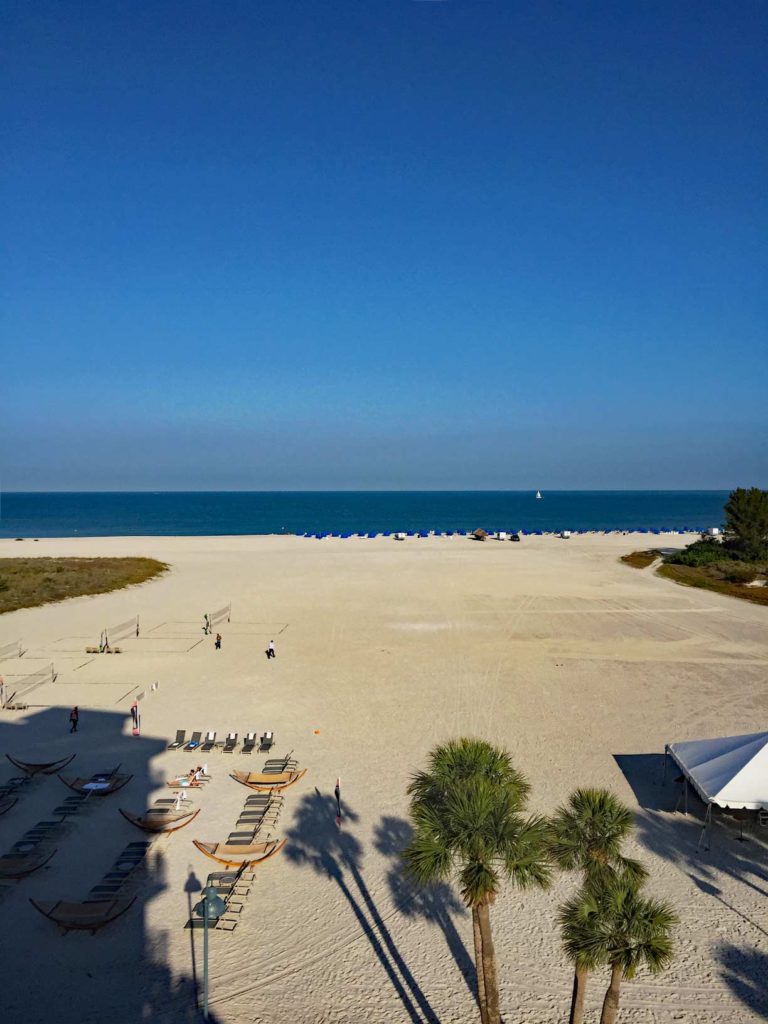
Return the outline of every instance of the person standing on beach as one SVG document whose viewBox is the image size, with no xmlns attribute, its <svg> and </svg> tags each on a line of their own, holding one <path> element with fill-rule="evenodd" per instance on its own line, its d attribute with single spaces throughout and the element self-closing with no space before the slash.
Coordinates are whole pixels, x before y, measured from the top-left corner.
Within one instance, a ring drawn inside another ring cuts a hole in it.
<svg viewBox="0 0 768 1024">
<path fill-rule="evenodd" d="M 77 706 L 75 706 L 70 713 L 69 719 L 71 728 L 70 729 L 70 733 L 76 733 L 78 728 L 79 716 L 79 711 Z"/>
<path fill-rule="evenodd" d="M 273 640 L 270 640 L 268 645 L 267 652 L 267 656 L 269 660 L 276 657 L 275 645 Z"/>
<path fill-rule="evenodd" d="M 215 640 L 215 649 L 220 651 L 222 644 L 222 638 L 220 633 L 217 633 Z"/>
</svg>

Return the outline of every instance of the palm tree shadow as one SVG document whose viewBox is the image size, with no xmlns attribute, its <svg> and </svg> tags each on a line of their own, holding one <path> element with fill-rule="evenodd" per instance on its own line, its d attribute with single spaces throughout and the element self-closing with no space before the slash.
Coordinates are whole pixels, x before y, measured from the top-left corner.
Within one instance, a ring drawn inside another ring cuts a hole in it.
<svg viewBox="0 0 768 1024">
<path fill-rule="evenodd" d="M 359 816 L 346 804 L 343 809 L 345 825 L 338 827 L 336 820 L 336 803 L 332 794 L 323 795 L 317 789 L 302 799 L 295 815 L 293 827 L 286 832 L 287 843 L 283 854 L 297 864 L 307 866 L 338 885 L 412 1022 L 421 1024 L 425 1021 L 439 1024 L 439 1020 L 401 955 L 362 876 L 362 844 L 348 829 L 348 824 L 359 821 Z M 354 882 L 356 893 L 347 882 L 349 875 Z M 373 922 L 368 921 L 366 910 Z"/>
<path fill-rule="evenodd" d="M 475 964 L 455 926 L 452 915 L 466 915 L 466 908 L 449 885 L 442 883 L 428 887 L 418 887 L 407 880 L 402 872 L 401 855 L 412 834 L 411 826 L 406 820 L 390 816 L 383 816 L 377 826 L 374 835 L 374 843 L 377 850 L 393 862 L 388 872 L 387 878 L 393 900 L 399 911 L 407 917 L 420 917 L 438 925 L 442 931 L 449 949 L 473 999 L 477 1000 L 477 980 Z"/>
<path fill-rule="evenodd" d="M 724 944 L 717 948 L 717 955 L 722 965 L 721 974 L 724 982 L 739 999 L 750 1009 L 764 1018 L 768 1015 L 768 955 L 754 948 L 740 947 L 730 944 Z"/>
</svg>

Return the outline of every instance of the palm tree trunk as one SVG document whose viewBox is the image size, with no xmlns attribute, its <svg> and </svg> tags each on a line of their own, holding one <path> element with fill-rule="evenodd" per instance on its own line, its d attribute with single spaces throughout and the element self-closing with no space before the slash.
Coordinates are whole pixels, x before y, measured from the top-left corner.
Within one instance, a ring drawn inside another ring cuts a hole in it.
<svg viewBox="0 0 768 1024">
<path fill-rule="evenodd" d="M 571 1008 L 569 1020 L 569 1024 L 582 1024 L 584 1015 L 584 1006 L 588 973 L 587 969 L 580 967 L 576 967 L 574 977 Z"/>
<path fill-rule="evenodd" d="M 619 1008 L 620 986 L 622 972 L 622 968 L 615 963 L 612 967 L 611 980 L 605 996 L 601 1015 L 600 1024 L 615 1024 L 617 1017 Z"/>
<path fill-rule="evenodd" d="M 487 1024 L 500 1024 L 499 995 L 498 990 L 495 953 L 491 931 L 489 907 L 489 903 L 482 903 L 477 908 L 480 927 L 482 954 L 482 961 L 487 1013 Z"/>
<path fill-rule="evenodd" d="M 472 906 L 472 914 L 474 945 L 478 1003 L 480 1010 L 481 1024 L 488 1024 L 488 1017 L 485 988 L 482 948 L 482 940 L 479 916 L 477 907 Z"/>
</svg>

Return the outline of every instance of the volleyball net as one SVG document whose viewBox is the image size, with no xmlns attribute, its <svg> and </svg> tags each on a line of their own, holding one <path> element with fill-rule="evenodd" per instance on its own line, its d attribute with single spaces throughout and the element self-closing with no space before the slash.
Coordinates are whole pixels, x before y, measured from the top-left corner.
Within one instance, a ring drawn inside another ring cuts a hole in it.
<svg viewBox="0 0 768 1024">
<path fill-rule="evenodd" d="M 114 626 L 106 628 L 102 633 L 101 638 L 101 647 L 109 647 L 120 641 L 129 637 L 138 637 L 140 634 L 139 615 Z"/>
<path fill-rule="evenodd" d="M 56 674 L 53 663 L 41 668 L 12 684 L 6 683 L 2 691 L 2 706 L 6 707 L 26 697 L 33 691 L 45 683 L 55 682 Z"/>
<path fill-rule="evenodd" d="M 225 621 L 230 623 L 231 617 L 231 602 L 213 613 L 207 613 L 204 617 L 204 632 L 209 633 L 217 625 Z"/>
<path fill-rule="evenodd" d="M 10 658 L 21 657 L 23 653 L 22 644 L 21 640 L 15 641 L 0 645 L 0 661 L 5 660 Z"/>
</svg>

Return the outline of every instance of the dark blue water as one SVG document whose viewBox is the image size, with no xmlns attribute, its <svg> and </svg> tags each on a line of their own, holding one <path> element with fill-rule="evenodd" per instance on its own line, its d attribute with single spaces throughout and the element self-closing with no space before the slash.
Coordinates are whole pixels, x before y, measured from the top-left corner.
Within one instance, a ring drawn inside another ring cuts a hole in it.
<svg viewBox="0 0 768 1024">
<path fill-rule="evenodd" d="M 537 501 L 533 492 L 258 492 L 6 493 L 0 508 L 0 537 L 124 536 L 129 535 L 240 535 L 282 533 L 418 531 L 489 530 L 584 530 L 657 528 L 700 529 L 721 524 L 727 491 L 587 491 L 547 492 Z"/>
</svg>

